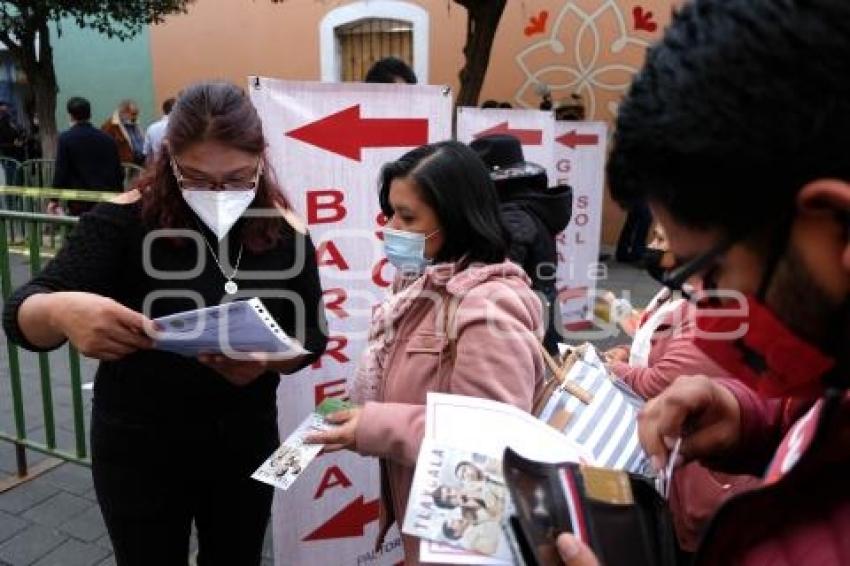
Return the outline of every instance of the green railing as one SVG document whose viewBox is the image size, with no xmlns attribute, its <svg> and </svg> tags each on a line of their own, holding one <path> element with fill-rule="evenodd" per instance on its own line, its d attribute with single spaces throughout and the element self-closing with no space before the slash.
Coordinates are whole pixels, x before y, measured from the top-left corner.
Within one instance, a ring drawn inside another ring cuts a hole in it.
<svg viewBox="0 0 850 566">
<path fill-rule="evenodd" d="M 23 186 L 0 185 L 0 210 L 6 210 L 25 213 L 38 214 L 46 211 L 48 202 L 52 200 L 58 201 L 64 205 L 70 200 L 90 202 L 101 202 L 110 200 L 116 197 L 116 192 L 59 189 Z M 27 228 L 32 224 L 19 218 L 9 218 L 6 227 L 9 244 L 17 250 L 26 252 L 28 248 L 19 249 L 21 244 L 25 246 L 32 236 Z M 57 244 L 55 230 L 56 226 L 48 223 L 43 223 L 44 233 L 49 237 L 49 247 L 55 249 Z"/>
<path fill-rule="evenodd" d="M 28 438 L 22 383 L 21 361 L 18 348 L 6 339 L 11 397 L 14 426 L 14 432 L 0 431 L 0 438 L 15 444 L 19 476 L 27 475 L 26 448 L 31 449 L 71 461 L 88 465 L 89 459 L 86 437 L 84 404 L 82 394 L 80 355 L 71 345 L 67 346 L 70 377 L 71 403 L 73 413 L 74 447 L 57 447 L 55 411 L 53 393 L 53 378 L 47 353 L 38 353 L 37 358 L 44 429 L 44 443 Z M 0 294 L 5 302 L 13 291 L 11 273 L 9 232 L 11 223 L 22 223 L 27 225 L 27 241 L 30 275 L 35 275 L 41 270 L 44 249 L 41 230 L 47 226 L 63 240 L 77 222 L 77 218 L 15 211 L 0 210 Z"/>
</svg>

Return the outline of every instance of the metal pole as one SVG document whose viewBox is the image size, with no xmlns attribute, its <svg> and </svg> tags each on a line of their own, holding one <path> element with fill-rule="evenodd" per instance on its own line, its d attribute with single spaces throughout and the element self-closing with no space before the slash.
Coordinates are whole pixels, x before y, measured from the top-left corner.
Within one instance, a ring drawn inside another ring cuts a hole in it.
<svg viewBox="0 0 850 566">
<path fill-rule="evenodd" d="M 39 352 L 38 358 L 41 386 L 46 444 L 50 449 L 54 449 L 56 445 L 55 436 L 55 426 L 53 410 L 53 403 L 51 377 L 48 356 L 46 352 Z M 41 229 L 40 222 L 36 220 L 31 222 L 32 228 L 30 232 L 30 273 L 34 276 L 41 270 Z"/>
<path fill-rule="evenodd" d="M 23 408 L 20 367 L 17 348 L 12 342 L 7 340 L 7 346 L 10 374 L 10 386 L 12 398 L 16 435 L 18 441 L 24 440 L 26 436 L 25 414 Z M 11 282 L 7 232 L 7 222 L 4 218 L 0 218 L 0 294 L 5 302 L 11 294 Z M 27 473 L 27 463 L 25 447 L 16 440 L 15 444 L 16 452 L 16 459 L 18 475 L 24 477 Z"/>
</svg>

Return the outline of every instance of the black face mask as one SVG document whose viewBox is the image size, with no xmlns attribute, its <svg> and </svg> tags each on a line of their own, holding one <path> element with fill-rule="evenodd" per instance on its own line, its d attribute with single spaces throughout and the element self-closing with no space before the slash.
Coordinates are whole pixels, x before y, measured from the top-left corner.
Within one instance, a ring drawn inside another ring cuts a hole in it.
<svg viewBox="0 0 850 566">
<path fill-rule="evenodd" d="M 663 285 L 665 285 L 664 276 L 667 270 L 661 265 L 665 252 L 659 249 L 648 248 L 643 255 L 643 260 L 646 271 L 653 279 Z"/>
</svg>

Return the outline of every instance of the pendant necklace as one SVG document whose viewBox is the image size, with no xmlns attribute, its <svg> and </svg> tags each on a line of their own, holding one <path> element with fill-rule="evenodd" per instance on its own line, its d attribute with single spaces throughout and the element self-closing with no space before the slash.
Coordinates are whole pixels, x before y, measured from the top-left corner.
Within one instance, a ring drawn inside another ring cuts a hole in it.
<svg viewBox="0 0 850 566">
<path fill-rule="evenodd" d="M 201 236 L 212 255 L 222 275 L 225 279 L 224 290 L 227 295 L 234 295 L 239 291 L 238 286 L 234 279 L 238 271 L 241 260 L 244 244 L 241 243 L 233 273 L 229 277 L 225 272 L 221 265 L 221 264 L 212 247 L 205 236 L 202 233 Z"/>
</svg>

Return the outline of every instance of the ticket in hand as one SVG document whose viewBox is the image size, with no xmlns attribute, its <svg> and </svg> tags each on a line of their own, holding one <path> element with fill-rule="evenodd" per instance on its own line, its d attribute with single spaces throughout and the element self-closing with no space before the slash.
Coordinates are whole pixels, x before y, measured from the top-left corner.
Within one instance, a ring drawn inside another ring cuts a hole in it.
<svg viewBox="0 0 850 566">
<path fill-rule="evenodd" d="M 252 474 L 252 478 L 271 485 L 284 491 L 288 489 L 322 450 L 323 444 L 306 444 L 303 439 L 312 432 L 327 430 L 334 426 L 325 422 L 325 417 L 332 413 L 355 406 L 347 401 L 332 397 L 326 399 L 291 433 L 277 450 Z"/>
</svg>

